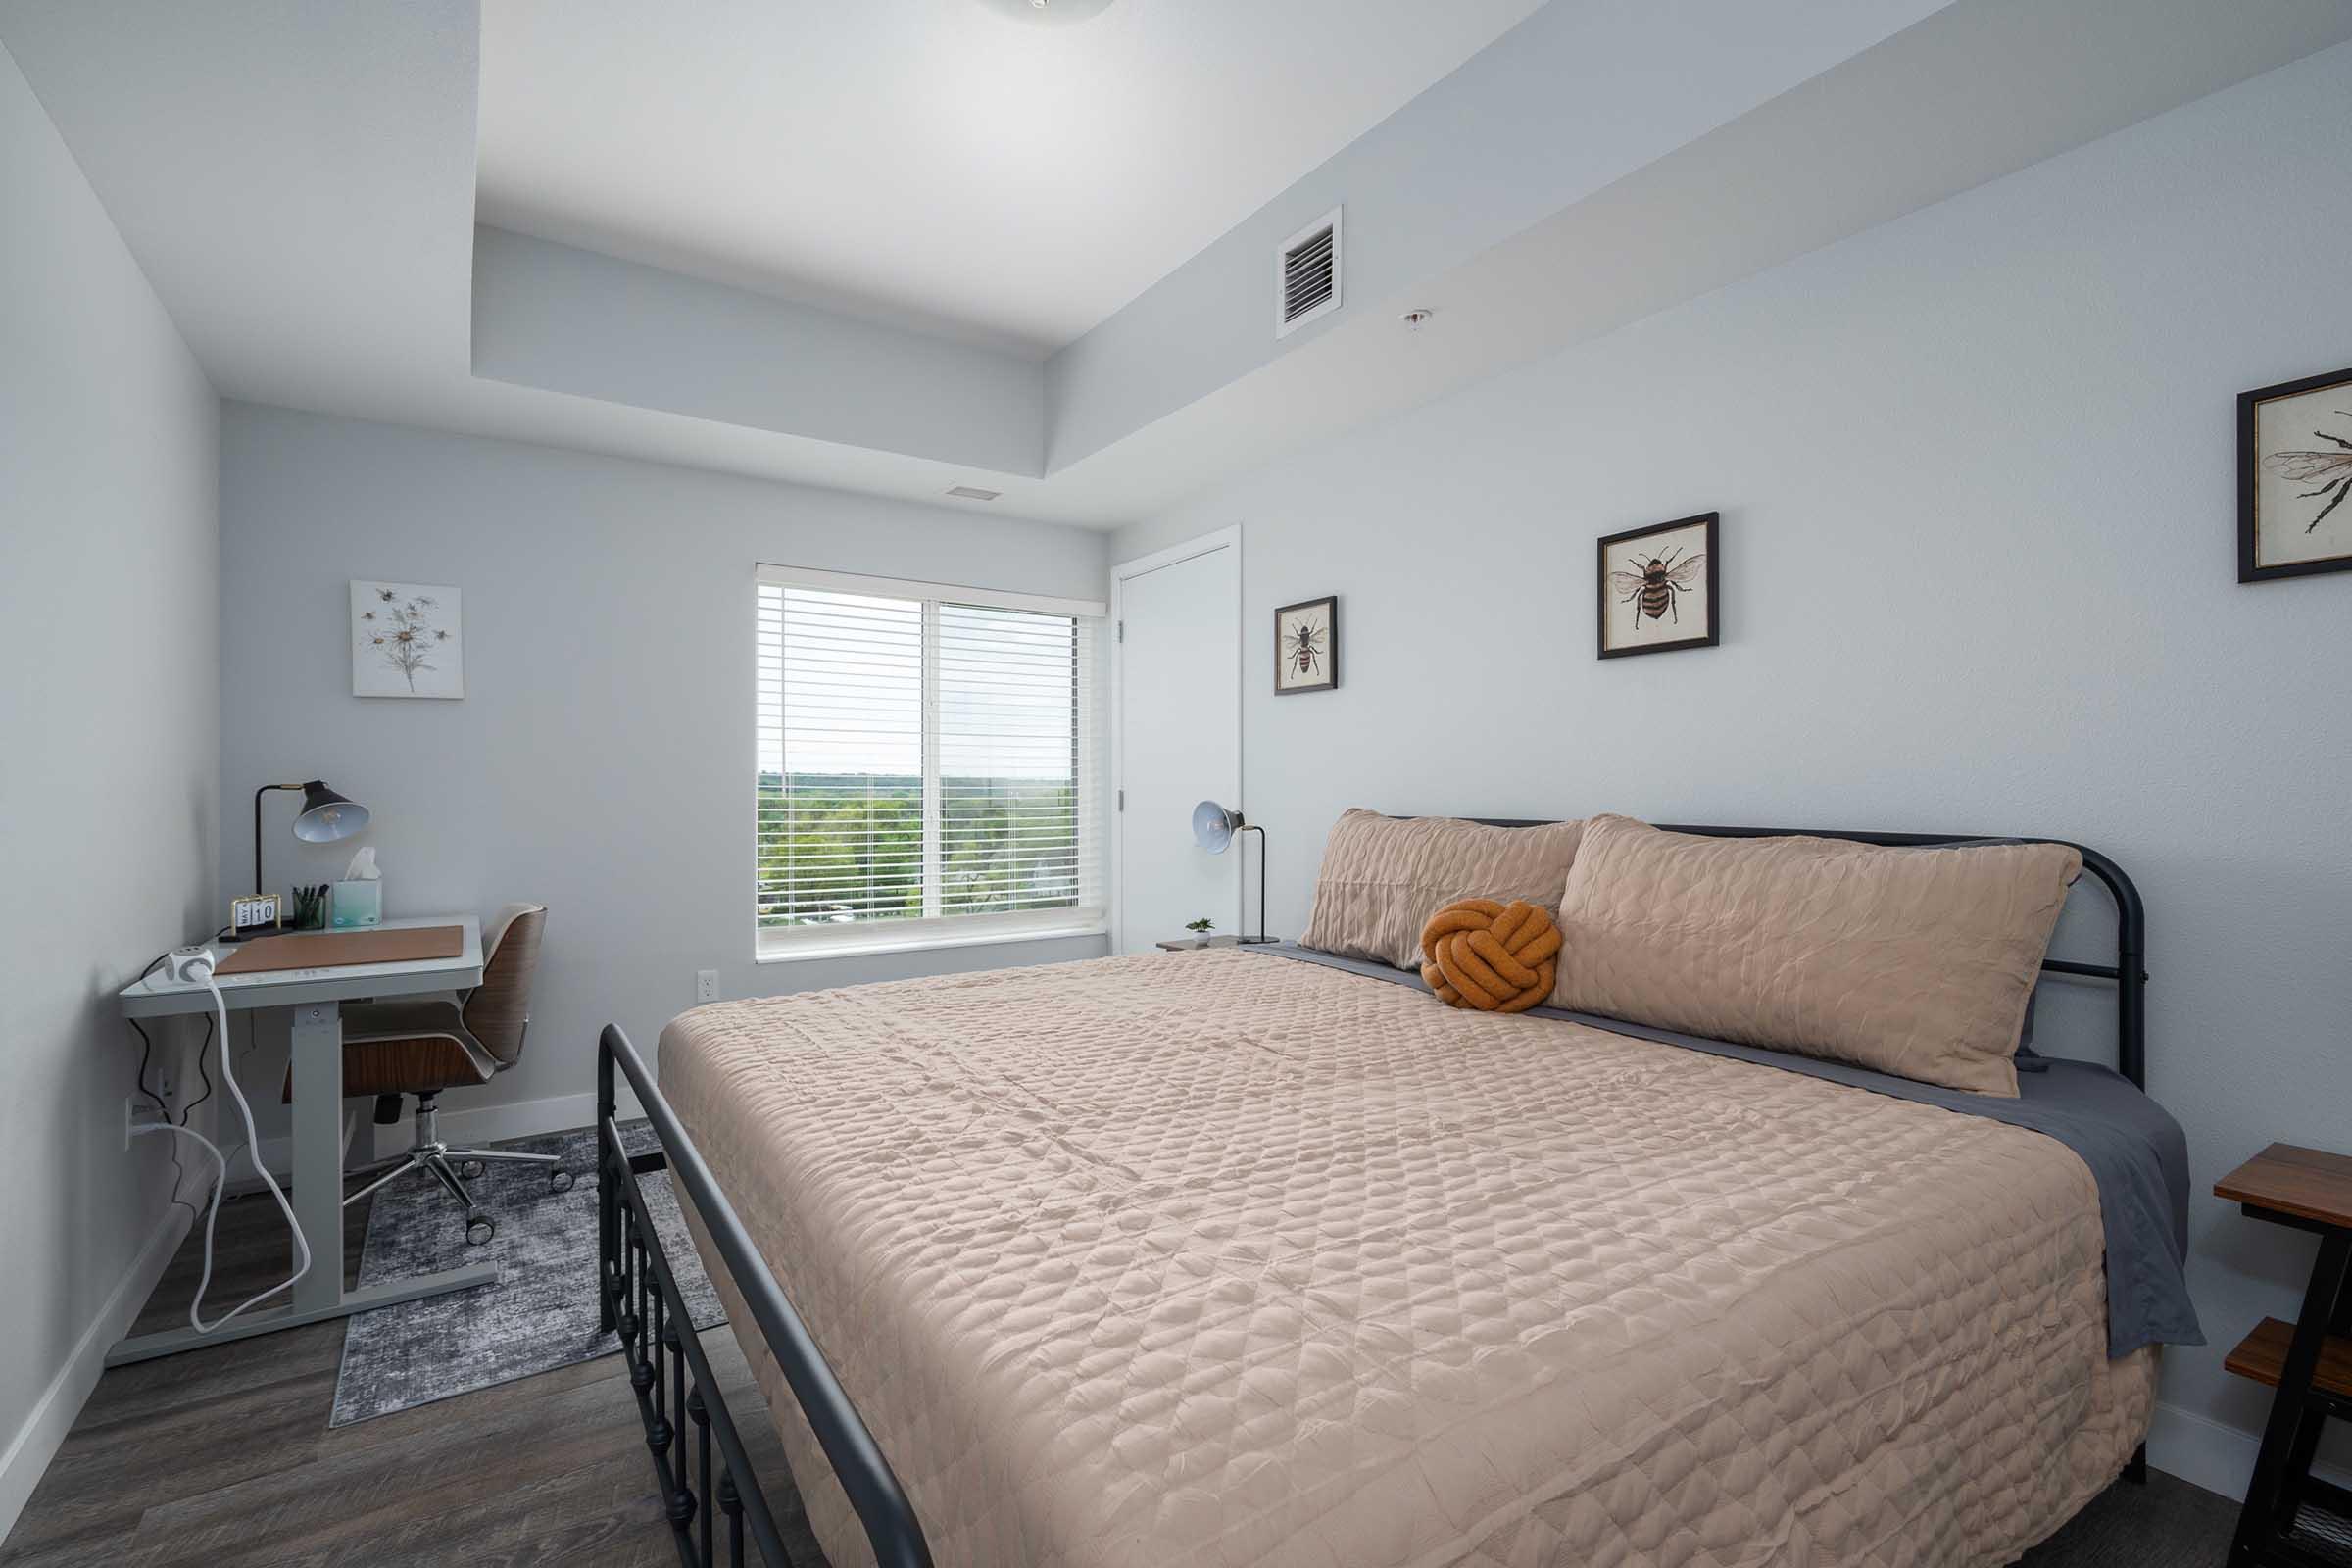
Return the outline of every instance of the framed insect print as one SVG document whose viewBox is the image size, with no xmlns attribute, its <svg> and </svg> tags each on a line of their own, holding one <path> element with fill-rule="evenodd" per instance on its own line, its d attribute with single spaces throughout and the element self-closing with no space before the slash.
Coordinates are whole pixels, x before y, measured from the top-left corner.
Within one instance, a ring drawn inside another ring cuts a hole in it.
<svg viewBox="0 0 2352 1568">
<path fill-rule="evenodd" d="M 1605 659 L 1717 645 L 1719 641 L 1718 595 L 1718 514 L 1711 513 L 1605 536 L 1598 540 L 1598 657 Z"/>
<path fill-rule="evenodd" d="M 1275 694 L 1286 695 L 1336 689 L 1339 683 L 1339 620 L 1337 596 L 1329 596 L 1279 608 L 1275 612 Z"/>
<path fill-rule="evenodd" d="M 2352 505 L 2345 504 L 2352 487 L 2352 368 L 2242 393 L 2238 399 L 2239 452 L 2239 582 L 2352 569 Z"/>
</svg>

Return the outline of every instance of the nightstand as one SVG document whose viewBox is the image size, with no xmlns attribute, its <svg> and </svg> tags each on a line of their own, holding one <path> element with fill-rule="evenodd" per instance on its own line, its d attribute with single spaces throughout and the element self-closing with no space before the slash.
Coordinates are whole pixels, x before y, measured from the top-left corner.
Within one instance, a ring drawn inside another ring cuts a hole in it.
<svg viewBox="0 0 2352 1568">
<path fill-rule="evenodd" d="M 1240 938 L 1235 935 L 1210 935 L 1212 936 L 1162 940 L 1156 943 L 1157 948 L 1163 951 L 1174 952 L 1196 951 L 1208 948 L 1239 946 Z"/>
<path fill-rule="evenodd" d="M 2231 1564 L 2292 1567 L 2352 1562 L 2352 1492 L 2310 1477 L 2310 1469 L 2327 1418 L 2352 1419 L 2352 1294 L 2346 1291 L 2347 1265 L 2352 1262 L 2352 1157 L 2276 1143 L 2216 1184 L 2216 1195 L 2239 1202 L 2248 1216 L 2316 1233 L 2321 1242 L 2297 1322 L 2265 1319 L 2226 1357 L 2227 1370 L 2277 1389 L 2230 1558 Z"/>
</svg>

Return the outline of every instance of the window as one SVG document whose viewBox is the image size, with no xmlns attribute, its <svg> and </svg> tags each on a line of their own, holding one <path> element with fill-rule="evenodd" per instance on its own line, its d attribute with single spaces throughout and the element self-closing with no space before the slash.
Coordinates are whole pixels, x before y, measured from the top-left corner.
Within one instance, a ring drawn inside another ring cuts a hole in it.
<svg viewBox="0 0 2352 1568">
<path fill-rule="evenodd" d="M 1104 918 L 1102 728 L 1096 668 L 1102 605 L 762 565 L 757 588 L 757 932 L 760 957 L 1100 930 Z"/>
</svg>

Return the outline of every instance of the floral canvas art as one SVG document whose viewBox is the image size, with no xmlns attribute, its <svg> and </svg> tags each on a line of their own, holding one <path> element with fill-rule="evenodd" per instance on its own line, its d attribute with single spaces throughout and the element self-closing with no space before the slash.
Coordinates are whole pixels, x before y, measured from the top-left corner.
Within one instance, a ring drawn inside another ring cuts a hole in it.
<svg viewBox="0 0 2352 1568">
<path fill-rule="evenodd" d="M 350 584 L 353 696 L 455 699 L 464 697 L 461 591 L 455 587 L 353 580 Z"/>
</svg>

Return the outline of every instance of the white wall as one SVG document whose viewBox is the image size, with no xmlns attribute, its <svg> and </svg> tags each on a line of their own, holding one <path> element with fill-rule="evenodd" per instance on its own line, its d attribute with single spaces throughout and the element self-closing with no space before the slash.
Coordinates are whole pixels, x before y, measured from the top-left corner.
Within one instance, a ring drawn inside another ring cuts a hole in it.
<svg viewBox="0 0 2352 1568">
<path fill-rule="evenodd" d="M 726 998 L 1101 954 L 1102 938 L 765 964 L 752 961 L 753 567 L 772 563 L 1096 598 L 1104 595 L 1106 535 L 585 454 L 229 403 L 222 416 L 221 878 L 240 889 L 251 880 L 251 793 L 260 782 L 322 777 L 374 810 L 365 838 L 323 847 L 298 845 L 289 832 L 292 797 L 271 797 L 264 830 L 270 887 L 338 875 L 358 842 L 378 847 L 389 915 L 494 909 L 512 899 L 538 899 L 552 909 L 522 1064 L 482 1091 L 449 1096 L 444 1123 L 465 1137 L 585 1123 L 597 1031 L 616 1020 L 648 1054 L 665 1020 L 694 1004 L 694 972 L 716 967 Z M 351 697 L 347 583 L 356 577 L 456 585 L 464 591 L 466 697 L 454 703 Z M 256 1053 L 253 1082 L 277 1085 L 283 1033 Z M 482 1107 L 520 1102 L 532 1109 L 467 1123 Z"/>
<path fill-rule="evenodd" d="M 0 1531 L 6 1531 L 97 1376 L 103 1351 L 136 1308 L 177 1230 L 165 1227 L 172 1165 L 159 1138 L 123 1152 L 124 1097 L 133 1086 L 139 1049 L 110 1000 L 149 959 L 212 920 L 218 806 L 217 398 L 14 62 L 0 49 L 0 622 L 10 667 L 0 689 L 0 959 L 7 969 L 0 990 L 0 1146 L 8 1152 L 9 1197 L 0 1206 L 0 1254 L 16 1281 L 0 1348 Z"/>
<path fill-rule="evenodd" d="M 2189 1128 L 2196 1193 L 2271 1139 L 2352 1147 L 2347 894 L 2352 892 L 2352 575 L 2239 586 L 2234 580 L 2234 393 L 2352 362 L 2344 236 L 2352 231 L 2352 45 L 2326 52 L 1546 361 L 1338 440 L 1116 538 L 1114 561 L 1230 522 L 1245 528 L 1245 800 L 1272 838 L 1273 929 L 1300 930 L 1324 832 L 1344 806 L 1533 817 L 1614 809 L 1660 819 L 2050 834 L 2105 848 L 2140 881 L 2151 913 L 2150 1088 Z M 2190 1279 L 2212 1346 L 2169 1355 L 2156 1458 L 2213 1487 L 2241 1486 L 2252 1444 L 2219 1428 L 2257 1429 L 2268 1395 L 2223 1374 L 2220 1356 L 2264 1312 L 2291 1316 L 2313 1245 L 2197 1197 Z M 1596 535 L 1717 508 L 1723 513 L 1723 647 L 1602 663 L 1593 658 Z M 1330 591 L 1343 598 L 1343 689 L 1331 695 L 1270 696 L 1271 608 Z M 2067 995 L 2064 1025 L 2091 1026 L 2097 998 Z M 2079 921 L 2066 940 L 2087 952 L 2098 933 Z"/>
</svg>

